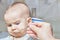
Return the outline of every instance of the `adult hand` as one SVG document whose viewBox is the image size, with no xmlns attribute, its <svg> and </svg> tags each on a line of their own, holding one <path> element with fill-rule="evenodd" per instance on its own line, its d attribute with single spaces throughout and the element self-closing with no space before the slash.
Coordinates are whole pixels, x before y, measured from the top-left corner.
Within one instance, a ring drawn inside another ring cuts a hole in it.
<svg viewBox="0 0 60 40">
<path fill-rule="evenodd" d="M 36 38 L 37 36 L 35 32 L 29 27 L 28 29 L 27 27 L 27 34 L 28 34 L 32 37 Z"/>
<path fill-rule="evenodd" d="M 48 23 L 44 22 L 41 22 L 37 23 L 32 23 L 29 25 L 31 29 L 32 30 L 36 33 L 34 34 L 37 34 L 37 38 L 38 36 L 41 40 L 45 40 L 46 39 L 47 40 L 51 38 L 52 38 L 52 36 L 51 25 Z M 32 32 L 32 34 L 33 34 L 33 33 Z"/>
</svg>

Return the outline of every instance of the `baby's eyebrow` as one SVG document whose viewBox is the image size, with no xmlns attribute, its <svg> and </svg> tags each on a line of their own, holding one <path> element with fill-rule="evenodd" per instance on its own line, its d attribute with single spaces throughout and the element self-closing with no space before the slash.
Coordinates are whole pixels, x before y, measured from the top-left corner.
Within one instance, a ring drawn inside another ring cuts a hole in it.
<svg viewBox="0 0 60 40">
<path fill-rule="evenodd" d="M 6 23 L 6 25 L 12 25 L 7 23 Z"/>
<path fill-rule="evenodd" d="M 19 20 L 17 20 L 13 23 L 20 22 L 20 20 Z"/>
</svg>

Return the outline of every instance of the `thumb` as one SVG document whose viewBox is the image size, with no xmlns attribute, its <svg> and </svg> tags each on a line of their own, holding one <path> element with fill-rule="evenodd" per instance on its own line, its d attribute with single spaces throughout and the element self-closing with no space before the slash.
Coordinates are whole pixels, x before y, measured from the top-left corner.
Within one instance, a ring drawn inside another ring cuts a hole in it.
<svg viewBox="0 0 60 40">
<path fill-rule="evenodd" d="M 34 25 L 30 25 L 30 28 L 36 33 L 38 33 L 39 28 L 38 27 Z"/>
</svg>

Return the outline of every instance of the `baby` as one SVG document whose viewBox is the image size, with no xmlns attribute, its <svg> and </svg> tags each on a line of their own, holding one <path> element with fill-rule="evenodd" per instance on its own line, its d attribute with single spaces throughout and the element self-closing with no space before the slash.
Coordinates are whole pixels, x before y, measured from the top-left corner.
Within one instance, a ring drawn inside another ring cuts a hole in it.
<svg viewBox="0 0 60 40">
<path fill-rule="evenodd" d="M 7 9 L 5 15 L 4 13 L 4 17 L 7 27 L 8 31 L 10 35 L 11 36 L 9 36 L 6 38 L 0 40 L 35 40 L 33 38 L 29 36 L 26 32 L 27 32 L 27 27 L 28 29 L 29 25 L 32 21 L 29 15 L 30 11 L 29 13 L 29 9 L 28 6 L 23 3 L 17 2 L 13 4 Z"/>
<path fill-rule="evenodd" d="M 32 18 L 29 16 L 30 12 L 28 6 L 26 4 L 18 2 L 14 3 L 6 10 L 6 13 L 4 14 L 4 18 L 7 26 L 7 28 L 10 35 L 10 36 L 8 36 L 8 37 L 1 39 L 0 40 L 39 40 L 37 38 L 34 38 L 36 36 L 36 34 L 40 34 L 38 36 L 41 39 L 41 38 L 44 38 L 46 34 L 45 33 L 47 32 L 47 34 L 52 34 L 51 29 L 49 27 L 51 26 L 48 27 L 48 25 L 46 26 L 46 23 L 43 22 L 43 20 L 40 20 L 40 19 L 36 20 L 36 18 Z M 39 23 L 39 25 L 37 25 L 37 23 L 36 23 L 36 25 L 34 24 L 34 26 L 29 25 L 32 24 L 33 22 L 40 22 L 40 21 L 43 22 L 44 25 L 41 25 L 41 23 Z M 33 32 L 34 33 L 34 31 L 32 32 L 32 31 L 28 32 L 30 30 L 29 27 L 33 30 L 35 29 L 35 32 L 37 32 L 34 37 L 34 36 Z M 46 29 L 49 28 L 49 30 Z M 28 35 L 30 33 L 30 35 Z M 42 31 L 41 28 L 42 28 Z M 39 27 L 41 27 L 39 28 Z M 45 27 L 47 27 L 45 28 Z M 43 29 L 45 29 L 43 30 Z M 29 30 L 27 31 L 27 30 Z M 31 35 L 33 35 L 31 36 Z M 44 39 L 44 40 L 46 40 Z M 35 28 L 34 28 L 35 27 Z M 38 28 L 37 27 L 38 27 Z M 37 31 L 36 31 L 37 30 Z M 40 30 L 40 31 L 39 30 Z M 46 30 L 47 30 L 47 31 Z M 42 35 L 41 34 L 42 34 Z M 44 35 L 45 34 L 45 35 Z M 49 37 L 50 37 L 50 36 Z"/>
</svg>

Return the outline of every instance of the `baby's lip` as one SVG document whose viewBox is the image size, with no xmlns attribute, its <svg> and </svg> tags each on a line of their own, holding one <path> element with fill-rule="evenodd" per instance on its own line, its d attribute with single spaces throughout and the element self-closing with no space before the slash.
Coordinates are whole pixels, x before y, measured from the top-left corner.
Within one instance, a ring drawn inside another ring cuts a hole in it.
<svg viewBox="0 0 60 40">
<path fill-rule="evenodd" d="M 18 33 L 20 31 L 15 30 L 11 32 L 15 33 Z"/>
</svg>

